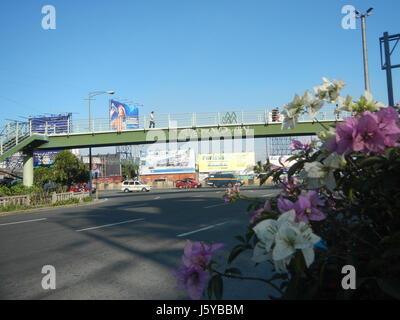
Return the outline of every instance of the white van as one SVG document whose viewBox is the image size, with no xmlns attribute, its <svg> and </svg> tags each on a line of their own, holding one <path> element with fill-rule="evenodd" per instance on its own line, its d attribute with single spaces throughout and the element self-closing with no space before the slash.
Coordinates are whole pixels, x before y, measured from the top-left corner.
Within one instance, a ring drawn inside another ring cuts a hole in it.
<svg viewBox="0 0 400 320">
<path fill-rule="evenodd" d="M 125 181 L 122 183 L 121 190 L 121 191 L 126 192 L 139 191 L 148 192 L 151 190 L 151 186 L 144 183 L 140 181 Z"/>
</svg>

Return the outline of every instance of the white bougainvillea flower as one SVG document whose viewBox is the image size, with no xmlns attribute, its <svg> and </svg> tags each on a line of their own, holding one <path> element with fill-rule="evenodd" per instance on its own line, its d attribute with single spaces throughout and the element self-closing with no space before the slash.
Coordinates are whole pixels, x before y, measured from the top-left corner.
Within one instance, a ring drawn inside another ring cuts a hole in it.
<svg viewBox="0 0 400 320">
<path fill-rule="evenodd" d="M 303 171 L 301 173 L 302 178 L 306 179 L 309 189 L 315 189 L 324 186 L 331 191 L 335 190 L 336 185 L 336 181 L 333 172 L 337 169 L 345 165 L 346 163 L 344 156 L 340 155 L 333 151 L 322 163 L 317 161 L 305 163 Z"/>
<path fill-rule="evenodd" d="M 301 222 L 296 224 L 284 225 L 280 228 L 276 236 L 274 249 L 272 255 L 273 260 L 278 261 L 290 258 L 298 249 L 301 250 L 305 260 L 306 266 L 309 267 L 314 260 L 314 245 L 320 241 L 320 237 L 316 236 L 312 231 L 308 224 Z"/>
<path fill-rule="evenodd" d="M 380 109 L 381 108 L 386 108 L 387 106 L 381 102 L 377 101 L 374 100 L 372 95 L 369 91 L 365 91 L 364 94 L 364 96 L 359 99 L 365 98 L 366 109 L 371 111 L 375 111 Z"/>
<path fill-rule="evenodd" d="M 336 181 L 333 174 L 332 170 L 327 169 L 322 163 L 317 161 L 309 163 L 305 163 L 303 171 L 301 173 L 301 177 L 305 179 L 309 188 L 314 189 L 324 186 L 326 186 L 329 190 L 333 190 L 336 186 Z"/>
<path fill-rule="evenodd" d="M 253 229 L 256 234 L 259 241 L 255 247 L 253 253 L 252 260 L 259 263 L 267 260 L 271 260 L 271 256 L 270 251 L 275 242 L 275 238 L 278 231 L 281 226 L 286 223 L 294 222 L 296 214 L 294 210 L 289 211 L 284 213 L 276 220 L 270 219 L 264 220 L 257 224 Z"/>
<path fill-rule="evenodd" d="M 347 112 L 352 112 L 356 106 L 356 105 L 353 100 L 353 97 L 352 97 L 348 95 L 347 96 L 346 98 L 342 97 L 338 97 L 338 105 L 335 110 L 335 113 L 338 113 L 346 111 Z"/>
<path fill-rule="evenodd" d="M 317 136 L 323 141 L 325 141 L 335 136 L 336 136 L 336 129 L 332 127 L 329 127 L 328 130 L 320 131 L 322 132 L 317 133 Z"/>
<path fill-rule="evenodd" d="M 329 96 L 328 91 L 330 86 L 331 87 L 333 84 L 325 77 L 323 77 L 323 82 L 321 85 L 313 87 L 314 90 L 316 94 L 317 98 L 324 100 L 328 98 Z"/>
<path fill-rule="evenodd" d="M 304 94 L 302 98 L 303 100 L 304 106 L 308 111 L 309 114 L 311 118 L 315 118 L 317 114 L 317 112 L 321 109 L 324 104 L 324 100 L 318 99 L 308 90 L 304 93 Z"/>
<path fill-rule="evenodd" d="M 326 100 L 331 103 L 335 102 L 338 98 L 340 95 L 341 90 L 345 87 L 346 84 L 344 83 L 342 79 L 336 80 L 332 82 L 327 79 L 328 78 L 323 77 L 323 83 L 319 86 L 317 86 L 313 88 L 316 94 L 316 97 L 321 100 Z"/>
<path fill-rule="evenodd" d="M 288 117 L 283 111 L 283 118 L 282 123 L 281 130 L 289 130 L 294 129 L 297 123 L 297 118 L 292 117 Z"/>
</svg>

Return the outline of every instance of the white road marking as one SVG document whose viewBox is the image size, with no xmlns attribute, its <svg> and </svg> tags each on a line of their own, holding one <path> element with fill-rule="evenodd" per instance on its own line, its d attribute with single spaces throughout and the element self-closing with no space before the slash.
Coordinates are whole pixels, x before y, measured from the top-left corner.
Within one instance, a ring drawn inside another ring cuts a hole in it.
<svg viewBox="0 0 400 320">
<path fill-rule="evenodd" d="M 185 236 L 199 232 L 214 228 L 214 227 L 218 226 L 223 225 L 229 222 L 230 221 L 226 221 L 226 222 L 216 224 L 208 226 L 209 227 L 206 227 L 192 231 L 185 233 L 177 235 L 177 237 L 181 237 Z"/>
<path fill-rule="evenodd" d="M 2 224 L 0 224 L 0 226 L 4 226 L 8 225 L 19 224 L 23 223 L 32 222 L 47 220 L 47 218 L 43 218 L 39 219 L 29 220 L 14 222 Z"/>
<path fill-rule="evenodd" d="M 267 195 L 263 195 L 263 197 L 267 197 L 274 196 L 274 194 L 265 194 Z"/>
<path fill-rule="evenodd" d="M 153 199 L 155 199 L 156 200 L 162 198 L 159 196 Z"/>
<path fill-rule="evenodd" d="M 125 221 L 120 222 L 111 224 L 104 225 L 93 227 L 77 230 L 76 231 L 78 232 L 90 230 L 102 228 L 111 226 L 123 224 L 139 221 L 146 220 L 143 218 L 139 218 L 141 219 L 136 219 Z"/>
<path fill-rule="evenodd" d="M 138 207 L 148 205 L 148 203 L 143 203 L 145 204 L 138 204 L 130 206 L 129 208 Z"/>
<path fill-rule="evenodd" d="M 220 203 L 222 204 L 210 205 L 212 206 L 202 207 L 205 208 L 210 208 L 219 206 L 226 205 L 226 203 Z"/>
</svg>

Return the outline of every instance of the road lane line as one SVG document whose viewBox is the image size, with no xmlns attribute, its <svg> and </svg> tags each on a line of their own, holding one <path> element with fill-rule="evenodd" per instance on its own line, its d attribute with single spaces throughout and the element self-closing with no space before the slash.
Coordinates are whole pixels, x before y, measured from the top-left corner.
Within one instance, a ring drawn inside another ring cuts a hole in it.
<svg viewBox="0 0 400 320">
<path fill-rule="evenodd" d="M 270 194 L 263 195 L 263 197 L 269 197 L 274 195 L 274 193 Z"/>
<path fill-rule="evenodd" d="M 177 235 L 177 237 L 181 237 L 185 236 L 199 232 L 211 229 L 218 226 L 223 225 L 229 222 L 230 221 L 226 221 L 226 222 L 216 224 L 206 227 L 192 231 L 185 233 Z"/>
<path fill-rule="evenodd" d="M 125 221 L 120 222 L 111 224 L 104 225 L 93 227 L 86 228 L 78 230 L 75 231 L 78 232 L 84 231 L 97 229 L 111 226 L 123 224 L 139 221 L 146 220 L 143 218 L 139 218 L 141 219 L 136 219 Z"/>
<path fill-rule="evenodd" d="M 8 225 L 19 224 L 23 223 L 32 222 L 47 220 L 47 218 L 43 218 L 39 219 L 27 220 L 24 221 L 14 222 L 2 224 L 0 224 L 0 226 L 4 226 Z"/>
<path fill-rule="evenodd" d="M 129 208 L 138 207 L 148 205 L 148 203 L 142 203 L 144 204 L 139 204 L 133 205 L 127 208 Z"/>
<path fill-rule="evenodd" d="M 219 206 L 226 205 L 226 203 L 220 203 L 222 204 L 210 205 L 212 206 L 202 207 L 205 208 L 210 208 Z"/>
<path fill-rule="evenodd" d="M 153 199 L 155 199 L 156 200 L 162 198 L 159 196 Z"/>
</svg>

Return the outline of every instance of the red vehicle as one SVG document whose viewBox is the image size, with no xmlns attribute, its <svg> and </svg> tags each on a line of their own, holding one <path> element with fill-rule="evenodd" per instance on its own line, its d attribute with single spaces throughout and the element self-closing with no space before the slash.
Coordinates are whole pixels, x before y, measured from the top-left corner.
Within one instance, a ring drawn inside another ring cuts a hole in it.
<svg viewBox="0 0 400 320">
<path fill-rule="evenodd" d="M 68 191 L 69 192 L 89 192 L 90 190 L 89 184 L 88 184 L 82 183 L 84 184 L 72 184 Z M 95 193 L 96 191 L 96 189 L 93 185 L 93 191 L 91 192 Z"/>
<path fill-rule="evenodd" d="M 188 178 L 185 179 L 181 180 L 180 180 L 176 183 L 176 187 L 179 188 L 197 188 L 201 187 L 201 184 L 197 182 L 192 179 Z"/>
</svg>

